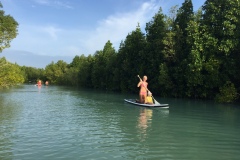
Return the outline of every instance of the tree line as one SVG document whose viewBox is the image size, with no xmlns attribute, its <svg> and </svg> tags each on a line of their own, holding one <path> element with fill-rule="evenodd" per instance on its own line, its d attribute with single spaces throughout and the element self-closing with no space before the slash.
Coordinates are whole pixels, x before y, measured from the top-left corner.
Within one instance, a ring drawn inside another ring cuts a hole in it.
<svg viewBox="0 0 240 160">
<path fill-rule="evenodd" d="M 138 80 L 137 75 L 148 75 L 149 89 L 156 95 L 166 97 L 194 98 L 201 99 L 214 99 L 220 102 L 232 102 L 238 99 L 240 87 L 240 52 L 240 44 L 239 40 L 240 34 L 240 2 L 237 0 L 206 0 L 202 7 L 196 12 L 193 11 L 193 5 L 191 0 L 185 0 L 181 7 L 175 6 L 170 9 L 167 15 L 163 13 L 161 8 L 152 18 L 150 22 L 146 23 L 145 32 L 142 31 L 139 25 L 131 32 L 126 37 L 120 44 L 118 51 L 115 50 L 111 42 L 107 41 L 103 49 L 95 52 L 94 54 L 86 56 L 85 55 L 75 56 L 70 64 L 61 60 L 56 63 L 52 62 L 43 69 L 39 69 L 31 67 L 19 66 L 20 72 L 19 76 L 23 76 L 25 81 L 40 79 L 50 81 L 50 83 L 60 85 L 68 85 L 106 90 L 121 92 L 125 92 L 138 93 L 137 86 Z M 2 65 L 0 62 L 0 71 Z"/>
</svg>

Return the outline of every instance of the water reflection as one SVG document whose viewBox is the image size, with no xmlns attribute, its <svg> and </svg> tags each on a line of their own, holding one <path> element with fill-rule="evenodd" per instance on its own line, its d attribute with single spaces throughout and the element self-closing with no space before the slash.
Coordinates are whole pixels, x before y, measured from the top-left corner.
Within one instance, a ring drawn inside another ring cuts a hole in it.
<svg viewBox="0 0 240 160">
<path fill-rule="evenodd" d="M 12 147 L 13 145 L 12 138 L 15 132 L 14 119 L 16 115 L 14 108 L 14 105 L 17 105 L 7 100 L 6 101 L 4 96 L 0 96 L 0 159 L 4 159 L 6 157 L 12 157 L 13 153 L 12 152 Z"/>
<path fill-rule="evenodd" d="M 81 90 L 72 89 L 67 87 L 51 86 L 42 86 L 38 90 L 37 86 L 27 85 L 20 88 L 13 88 L 0 93 L 0 159 L 22 159 L 26 160 L 39 159 L 145 159 L 183 159 L 187 160 L 196 159 L 217 159 L 217 157 L 223 157 L 220 159 L 240 159 L 239 154 L 240 143 L 239 138 L 240 110 L 233 108 L 226 109 L 222 107 L 220 109 L 210 104 L 190 102 L 175 100 L 174 101 L 166 100 L 171 105 L 169 109 L 157 108 L 150 109 L 128 105 L 124 106 L 123 99 L 126 95 L 104 93 L 99 91 Z"/>
<path fill-rule="evenodd" d="M 36 86 L 38 87 L 38 93 L 41 93 L 41 86 L 40 85 Z"/>
<path fill-rule="evenodd" d="M 138 120 L 138 124 L 137 126 L 139 130 L 140 134 L 140 136 L 141 140 L 145 140 L 145 139 L 147 136 L 147 128 L 151 125 L 153 112 L 151 109 L 147 109 L 145 108 L 140 110 L 140 114 Z"/>
<path fill-rule="evenodd" d="M 169 115 L 169 109 L 164 109 L 160 108 L 155 110 L 158 111 L 159 116 L 164 117 L 168 117 Z"/>
</svg>

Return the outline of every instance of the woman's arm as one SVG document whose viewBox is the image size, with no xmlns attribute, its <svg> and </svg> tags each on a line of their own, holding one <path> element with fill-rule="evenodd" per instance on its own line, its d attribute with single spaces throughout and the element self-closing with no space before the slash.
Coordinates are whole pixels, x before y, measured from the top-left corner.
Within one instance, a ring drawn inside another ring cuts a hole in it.
<svg viewBox="0 0 240 160">
<path fill-rule="evenodd" d="M 143 81 L 142 80 L 139 75 L 136 76 L 138 76 L 140 81 L 139 82 L 137 86 L 138 87 L 140 87 Z"/>
<path fill-rule="evenodd" d="M 142 81 L 140 81 L 137 86 L 138 87 L 140 87 L 142 83 Z"/>
</svg>

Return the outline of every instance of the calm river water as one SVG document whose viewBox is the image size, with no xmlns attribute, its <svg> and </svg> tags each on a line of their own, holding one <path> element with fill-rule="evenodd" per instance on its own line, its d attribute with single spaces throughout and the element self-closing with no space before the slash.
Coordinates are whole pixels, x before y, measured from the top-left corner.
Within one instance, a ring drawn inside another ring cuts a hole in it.
<svg viewBox="0 0 240 160">
<path fill-rule="evenodd" d="M 194 101 L 175 99 L 165 99 L 158 97 L 154 97 L 161 103 L 170 103 L 170 109 L 150 109 L 138 107 L 124 102 L 123 98 L 137 98 L 137 95 L 127 94 L 108 93 L 91 90 L 83 90 L 66 87 L 52 86 L 38 88 L 37 86 L 29 85 L 24 85 L 0 91 L 0 160 L 43 160 L 47 159 L 51 160 L 60 159 L 78 160 L 83 159 L 120 159 L 139 159 L 174 160 L 178 159 L 187 160 L 240 160 L 240 108 L 233 105 L 222 105 L 211 102 Z"/>
</svg>

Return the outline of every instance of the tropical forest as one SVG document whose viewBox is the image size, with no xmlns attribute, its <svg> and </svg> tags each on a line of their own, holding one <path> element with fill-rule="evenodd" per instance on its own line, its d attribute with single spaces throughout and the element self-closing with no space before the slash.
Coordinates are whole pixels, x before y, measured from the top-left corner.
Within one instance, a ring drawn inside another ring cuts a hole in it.
<svg viewBox="0 0 240 160">
<path fill-rule="evenodd" d="M 148 79 L 149 89 L 157 96 L 164 97 L 214 100 L 223 103 L 227 103 L 239 101 L 240 84 L 240 0 L 206 0 L 202 7 L 198 11 L 193 11 L 193 5 L 191 0 L 185 0 L 181 6 L 173 6 L 166 15 L 163 12 L 161 7 L 147 24 L 136 24 L 135 30 L 129 32 L 119 45 L 118 51 L 113 46 L 110 39 L 107 41 L 101 50 L 96 51 L 88 56 L 84 55 L 76 55 L 69 64 L 61 60 L 49 64 L 44 68 L 36 68 L 29 66 L 19 66 L 18 64 L 9 62 L 5 57 L 0 59 L 0 88 L 7 88 L 11 86 L 26 83 L 35 83 L 39 80 L 45 81 L 49 81 L 51 85 L 66 85 L 70 86 L 88 88 L 127 93 L 138 93 L 137 84 L 139 80 L 137 75 L 143 76 L 147 75 Z M 11 15 L 6 15 L 1 4 L 0 13 L 0 52 L 9 47 L 12 40 L 18 36 L 18 23 Z M 140 29 L 144 25 L 145 31 Z"/>
</svg>

